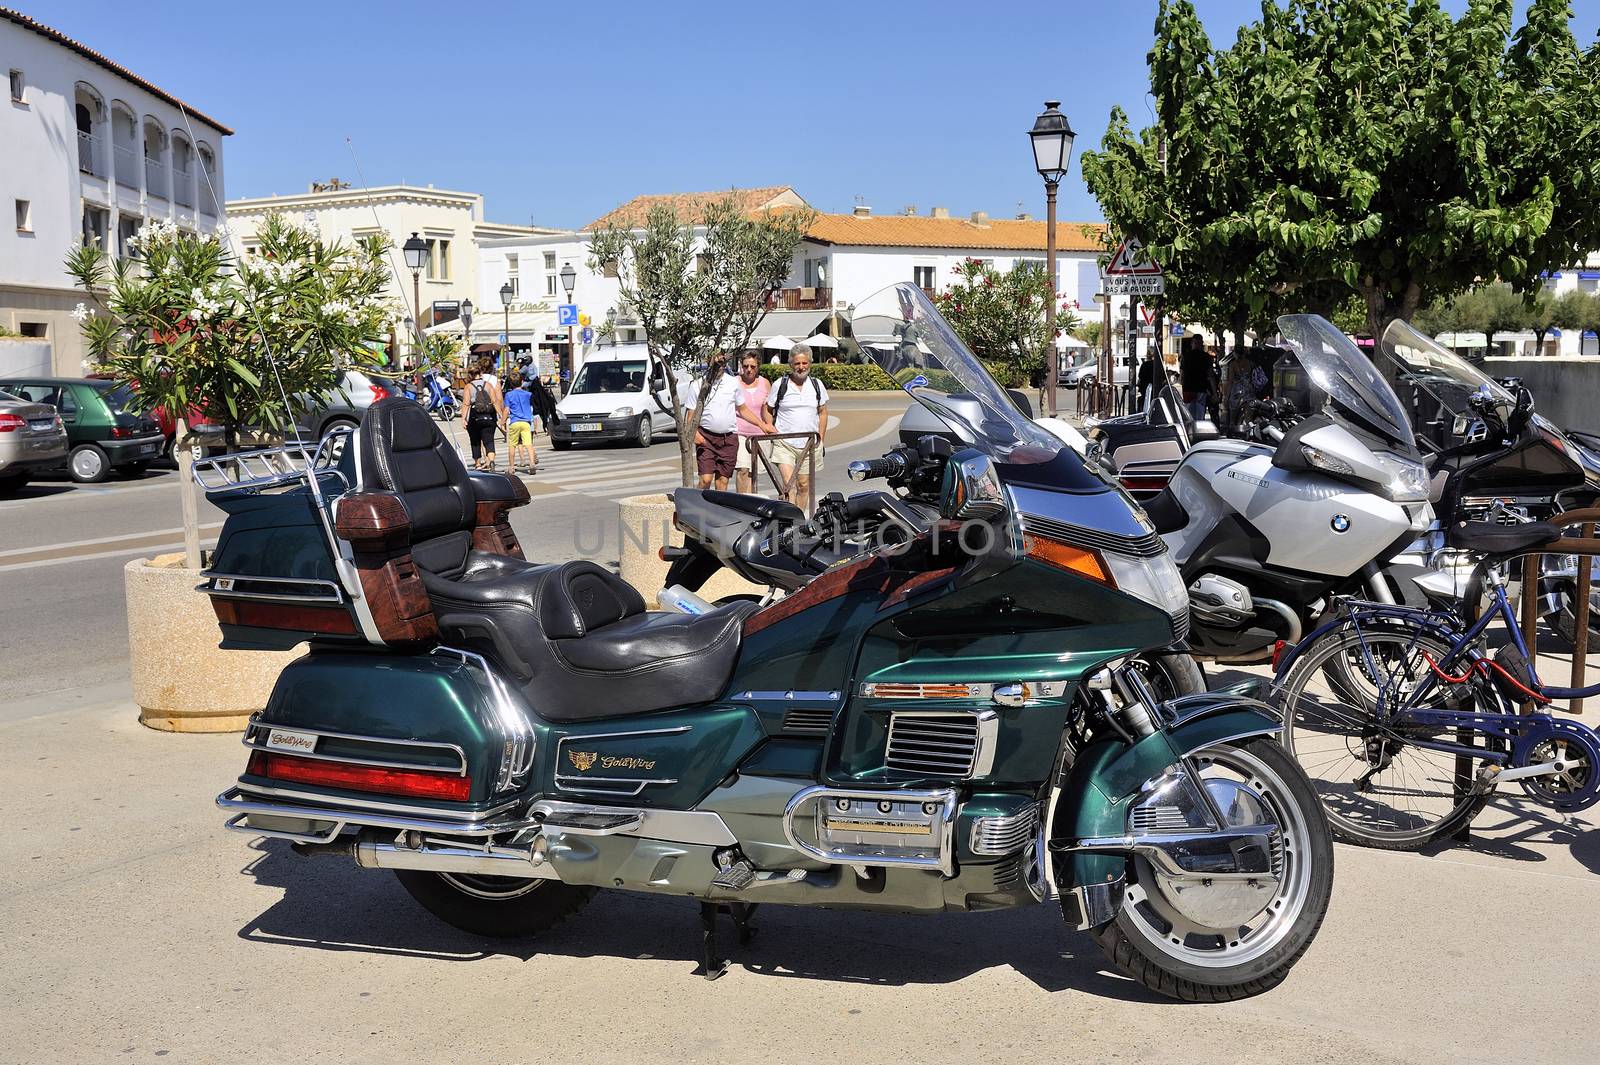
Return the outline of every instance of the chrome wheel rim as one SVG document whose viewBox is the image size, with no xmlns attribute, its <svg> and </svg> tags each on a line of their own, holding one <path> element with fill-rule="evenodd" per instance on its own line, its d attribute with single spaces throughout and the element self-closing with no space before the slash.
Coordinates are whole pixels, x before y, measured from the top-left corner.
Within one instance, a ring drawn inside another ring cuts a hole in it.
<svg viewBox="0 0 1600 1065">
<path fill-rule="evenodd" d="M 1280 828 L 1279 884 L 1263 910 L 1243 926 L 1224 928 L 1203 927 L 1169 906 L 1154 883 L 1154 873 L 1142 857 L 1133 859 L 1137 879 L 1124 889 L 1121 924 L 1168 958 L 1193 966 L 1218 969 L 1241 965 L 1257 959 L 1281 943 L 1292 932 L 1309 898 L 1312 878 L 1311 837 L 1304 811 L 1280 775 L 1264 762 L 1236 746 L 1209 748 L 1190 757 L 1204 779 L 1216 776 L 1243 783 Z"/>
<path fill-rule="evenodd" d="M 104 471 L 105 463 L 99 452 L 92 448 L 86 448 L 74 454 L 71 460 L 72 470 L 75 475 L 84 479 L 91 479 L 99 475 Z"/>
<path fill-rule="evenodd" d="M 535 891 L 545 883 L 544 879 L 536 878 L 523 880 L 518 878 L 452 873 L 439 873 L 440 878 L 462 893 L 476 898 L 497 901 L 504 901 L 523 897 Z"/>
</svg>

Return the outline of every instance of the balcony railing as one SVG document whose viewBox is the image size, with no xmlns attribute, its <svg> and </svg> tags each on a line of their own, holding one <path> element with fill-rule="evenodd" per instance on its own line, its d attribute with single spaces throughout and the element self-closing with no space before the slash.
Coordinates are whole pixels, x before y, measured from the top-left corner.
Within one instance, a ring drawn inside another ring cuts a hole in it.
<svg viewBox="0 0 1600 1065">
<path fill-rule="evenodd" d="M 785 310 L 826 310 L 832 307 L 832 289 L 828 287 L 803 287 L 779 290 L 777 303 Z"/>
<path fill-rule="evenodd" d="M 193 175 L 191 171 L 179 168 L 173 168 L 174 201 L 181 206 L 194 207 L 193 184 Z"/>
<path fill-rule="evenodd" d="M 97 168 L 98 144 L 98 138 L 92 134 L 78 130 L 78 149 L 79 167 L 81 172 L 96 176 L 103 176 Z"/>
<path fill-rule="evenodd" d="M 146 194 L 164 198 L 168 197 L 167 184 L 167 169 L 161 161 L 145 157 Z"/>
<path fill-rule="evenodd" d="M 139 184 L 136 153 L 130 148 L 118 145 L 114 149 L 114 162 L 115 178 L 117 183 L 131 189 L 137 189 Z"/>
</svg>

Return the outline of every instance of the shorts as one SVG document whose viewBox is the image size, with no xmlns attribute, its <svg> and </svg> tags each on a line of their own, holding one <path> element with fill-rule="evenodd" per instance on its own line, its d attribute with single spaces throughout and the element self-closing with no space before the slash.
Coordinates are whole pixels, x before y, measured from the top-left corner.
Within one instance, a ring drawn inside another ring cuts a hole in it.
<svg viewBox="0 0 1600 1065">
<path fill-rule="evenodd" d="M 736 466 L 738 470 L 754 473 L 761 468 L 754 449 L 760 446 L 758 441 L 751 437 L 740 436 L 736 461 Z"/>
<path fill-rule="evenodd" d="M 806 445 L 803 439 L 797 437 L 792 439 L 776 439 L 771 442 L 770 460 L 776 464 L 795 467 L 801 476 L 809 475 L 809 462 L 801 459 Z M 813 451 L 815 470 L 820 473 L 824 465 L 824 454 L 822 446 L 818 444 Z"/>
<path fill-rule="evenodd" d="M 705 442 L 696 446 L 697 470 L 701 476 L 712 476 L 726 479 L 734 473 L 740 439 L 736 432 L 714 433 L 702 429 L 700 433 Z"/>
<path fill-rule="evenodd" d="M 532 424 L 524 421 L 511 421 L 507 427 L 507 436 L 508 446 L 514 447 L 519 446 L 532 446 Z"/>
</svg>

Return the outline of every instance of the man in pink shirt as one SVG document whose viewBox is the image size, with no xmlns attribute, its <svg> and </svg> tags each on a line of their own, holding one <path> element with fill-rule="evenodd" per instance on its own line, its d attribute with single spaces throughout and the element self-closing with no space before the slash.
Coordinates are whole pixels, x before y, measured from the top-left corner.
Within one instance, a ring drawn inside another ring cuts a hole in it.
<svg viewBox="0 0 1600 1065">
<path fill-rule="evenodd" d="M 755 488 L 756 452 L 759 442 L 750 438 L 775 431 L 773 424 L 765 416 L 765 406 L 771 383 L 761 376 L 759 358 L 747 352 L 739 361 L 738 394 L 736 428 L 740 439 L 736 470 L 737 491 L 751 494 Z"/>
</svg>

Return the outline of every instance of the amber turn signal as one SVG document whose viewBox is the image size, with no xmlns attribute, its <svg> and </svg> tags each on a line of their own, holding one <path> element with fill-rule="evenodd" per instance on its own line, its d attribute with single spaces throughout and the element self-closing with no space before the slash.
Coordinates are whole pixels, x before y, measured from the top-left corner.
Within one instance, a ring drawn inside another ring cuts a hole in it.
<svg viewBox="0 0 1600 1065">
<path fill-rule="evenodd" d="M 1028 534 L 1023 537 L 1024 552 L 1027 556 L 1056 567 L 1104 584 L 1114 585 L 1099 556 L 1094 552 L 1035 534 Z"/>
</svg>

